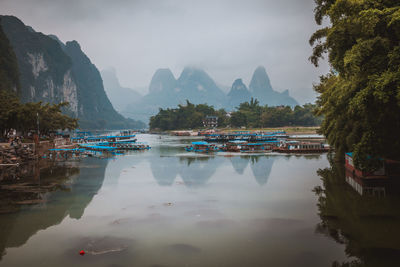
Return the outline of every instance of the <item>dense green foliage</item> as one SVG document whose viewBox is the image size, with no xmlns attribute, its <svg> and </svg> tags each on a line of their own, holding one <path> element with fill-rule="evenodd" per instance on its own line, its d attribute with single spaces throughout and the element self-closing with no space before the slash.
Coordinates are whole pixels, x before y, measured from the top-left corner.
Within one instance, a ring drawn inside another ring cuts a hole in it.
<svg viewBox="0 0 400 267">
<path fill-rule="evenodd" d="M 35 103 L 28 103 L 22 104 L 16 96 L 4 90 L 0 90 L 0 137 L 7 133 L 11 129 L 15 129 L 22 132 L 24 134 L 31 130 L 37 130 L 37 120 L 39 116 L 40 133 L 47 134 L 52 131 L 68 129 L 75 129 L 77 126 L 77 120 L 69 117 L 61 113 L 61 109 L 69 103 L 51 104 L 47 103 L 43 105 L 41 102 Z"/>
<path fill-rule="evenodd" d="M 19 89 L 19 85 L 18 70 L 17 60 L 14 52 L 10 44 L 8 39 L 4 33 L 0 23 L 0 90 L 14 91 L 14 92 L 18 93 Z"/>
<path fill-rule="evenodd" d="M 353 151 L 356 166 L 361 169 L 373 169 L 379 164 L 378 157 L 400 159 L 400 9 L 400 2 L 396 0 L 315 0 L 316 4 L 315 13 L 316 22 L 321 26 L 324 19 L 329 19 L 330 24 L 314 33 L 309 41 L 314 47 L 313 53 L 310 59 L 317 66 L 319 61 L 327 52 L 332 69 L 331 73 L 322 77 L 319 85 L 315 86 L 315 90 L 320 94 L 317 102 L 319 115 L 324 115 L 321 131 L 341 156 L 347 151 Z"/>
<path fill-rule="evenodd" d="M 234 127 L 239 127 L 243 126 L 253 128 L 273 127 L 292 126 L 318 126 L 321 122 L 321 118 L 313 115 L 313 111 L 315 106 L 311 104 L 307 104 L 303 106 L 297 106 L 293 109 L 288 106 L 280 106 L 274 107 L 264 106 L 260 106 L 258 100 L 251 99 L 250 102 L 241 103 L 237 110 L 231 114 L 230 124 Z"/>
<path fill-rule="evenodd" d="M 150 118 L 150 129 L 173 130 L 182 129 L 186 129 L 203 128 L 203 119 L 208 115 L 219 116 L 218 123 L 221 126 L 227 126 L 227 120 L 226 111 L 222 109 L 216 111 L 213 107 L 206 104 L 201 104 L 195 105 L 187 101 L 186 105 L 178 105 L 178 108 L 174 109 L 166 108 L 168 109 L 160 109 L 158 114 Z"/>
<path fill-rule="evenodd" d="M 294 126 L 314 126 L 319 125 L 322 119 L 313 115 L 314 105 L 307 104 L 302 107 L 298 105 L 293 109 L 288 106 L 272 107 L 264 106 L 260 106 L 257 100 L 251 99 L 251 101 L 240 104 L 236 111 L 232 112 L 230 117 L 228 117 L 226 111 L 222 109 L 216 110 L 211 106 L 204 104 L 195 105 L 187 101 L 187 105 L 178 105 L 178 109 L 160 109 L 159 113 L 150 119 L 150 129 L 156 129 L 167 130 L 186 129 L 203 128 L 202 120 L 208 115 L 213 115 L 218 116 L 218 127 L 224 127 L 229 125 L 235 127 L 245 127 L 256 128 L 269 127 Z"/>
</svg>

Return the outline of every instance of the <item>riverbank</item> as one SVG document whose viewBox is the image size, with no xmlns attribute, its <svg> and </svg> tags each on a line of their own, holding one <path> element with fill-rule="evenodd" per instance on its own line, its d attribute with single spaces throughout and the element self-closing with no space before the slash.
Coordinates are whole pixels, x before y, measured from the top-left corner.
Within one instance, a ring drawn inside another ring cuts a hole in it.
<svg viewBox="0 0 400 267">
<path fill-rule="evenodd" d="M 311 126 L 312 127 L 298 126 L 300 127 L 292 126 L 287 126 L 283 127 L 279 127 L 259 128 L 230 128 L 204 129 L 187 129 L 175 130 L 161 131 L 163 132 L 158 131 L 154 131 L 150 130 L 149 133 L 154 134 L 164 134 L 186 136 L 196 136 L 200 133 L 209 132 L 226 132 L 228 133 L 238 131 L 262 132 L 274 132 L 283 131 L 290 135 L 307 135 L 318 134 L 319 127 Z"/>
<path fill-rule="evenodd" d="M 73 147 L 68 138 L 55 138 L 55 139 L 40 141 L 37 143 L 20 142 L 11 144 L 12 143 L 0 143 L 0 167 L 3 166 L 20 165 L 18 164 L 26 163 L 31 161 L 35 161 L 43 156 L 49 149 L 56 148 L 69 148 Z"/>
<path fill-rule="evenodd" d="M 280 127 L 260 128 L 256 128 L 242 129 L 238 128 L 228 129 L 224 129 L 224 131 L 229 131 L 227 132 L 236 131 L 256 131 L 271 132 L 284 131 L 288 134 L 290 135 L 303 134 L 317 134 L 319 127 L 314 127 L 316 126 L 310 127 L 305 127 L 301 126 L 297 127 L 290 126 L 286 126 L 284 127 Z"/>
<path fill-rule="evenodd" d="M 37 155 L 35 153 L 35 148 L 33 143 L 33 146 L 28 144 L 20 144 L 11 146 L 9 143 L 1 143 L 0 146 L 0 167 L 3 166 L 17 165 L 22 163 L 23 162 L 31 161 L 37 159 Z"/>
</svg>

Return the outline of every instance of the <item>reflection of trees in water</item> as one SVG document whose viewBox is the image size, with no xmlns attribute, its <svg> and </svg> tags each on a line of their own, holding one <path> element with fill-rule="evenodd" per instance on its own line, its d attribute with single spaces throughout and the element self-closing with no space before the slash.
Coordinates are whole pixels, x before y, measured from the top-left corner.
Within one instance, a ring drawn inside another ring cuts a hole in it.
<svg viewBox="0 0 400 267">
<path fill-rule="evenodd" d="M 183 145 L 169 145 L 159 144 L 161 145 L 153 148 L 152 147 L 152 152 L 158 155 L 165 156 L 173 154 L 182 152 L 183 147 L 181 146 Z"/>
<path fill-rule="evenodd" d="M 318 204 L 319 214 L 321 221 L 317 226 L 316 231 L 333 239 L 337 242 L 346 246 L 345 251 L 348 257 L 354 257 L 358 260 L 352 260 L 342 263 L 334 262 L 331 266 L 400 266 L 400 210 L 399 208 L 400 200 L 399 196 L 389 196 L 385 198 L 377 198 L 365 196 L 361 196 L 353 190 L 350 186 L 346 184 L 344 176 L 344 169 L 342 164 L 331 164 L 331 168 L 328 169 L 318 170 L 318 174 L 322 179 L 323 183 L 323 187 L 316 187 L 314 191 L 318 197 Z"/>
<path fill-rule="evenodd" d="M 319 159 L 321 158 L 323 154 L 282 154 L 287 161 L 288 161 L 293 158 L 300 159 L 300 158 L 308 160 Z"/>
<path fill-rule="evenodd" d="M 44 186 L 49 181 L 61 186 L 50 192 L 44 190 L 46 198 L 46 205 L 35 205 L 11 214 L 4 214 L 0 215 L 0 258 L 4 253 L 5 249 L 9 247 L 17 247 L 23 245 L 32 236 L 40 230 L 59 224 L 68 215 L 72 218 L 79 219 L 83 214 L 85 209 L 89 204 L 102 185 L 104 178 L 105 169 L 108 161 L 88 158 L 83 161 L 84 167 L 79 168 L 79 172 L 67 166 L 54 166 L 48 169 L 43 170 L 40 175 L 40 186 Z M 68 190 L 57 190 L 61 188 L 68 188 Z M 36 182 L 33 187 L 39 186 Z M 64 182 L 70 182 L 70 186 L 69 184 Z"/>
<path fill-rule="evenodd" d="M 185 163 L 186 161 L 187 166 L 190 166 L 192 163 L 197 162 L 207 162 L 211 159 L 210 158 L 214 160 L 216 158 L 214 157 L 205 156 L 203 157 L 188 157 L 184 156 L 186 157 L 179 157 L 179 162 L 181 163 Z"/>
<path fill-rule="evenodd" d="M 79 168 L 49 161 L 42 161 L 22 165 L 17 167 L 6 168 L 1 170 L 1 178 L 0 183 L 1 187 L 0 192 L 0 213 L 16 212 L 20 210 L 22 203 L 29 204 L 41 203 L 46 200 L 46 193 L 59 190 L 64 190 L 68 191 L 70 189 L 65 184 L 69 177 L 79 173 Z"/>
</svg>

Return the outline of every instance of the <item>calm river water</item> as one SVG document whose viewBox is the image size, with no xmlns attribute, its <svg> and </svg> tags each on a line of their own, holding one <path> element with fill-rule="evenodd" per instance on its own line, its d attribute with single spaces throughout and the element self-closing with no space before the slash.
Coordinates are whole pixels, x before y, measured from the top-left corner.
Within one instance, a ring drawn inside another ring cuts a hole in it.
<svg viewBox="0 0 400 267">
<path fill-rule="evenodd" d="M 32 178 L 20 178 L 19 182 L 33 190 L 42 201 L 34 205 L 17 205 L 15 198 L 23 194 L 14 188 L 14 195 L 2 189 L 3 204 L 19 208 L 0 215 L 0 266 L 216 266 L 365 266 L 400 266 L 400 232 L 399 199 L 389 197 L 382 198 L 362 197 L 345 182 L 341 170 L 330 166 L 327 155 L 313 155 L 291 156 L 278 154 L 258 155 L 238 155 L 228 154 L 206 155 L 185 152 L 183 147 L 191 141 L 187 138 L 151 135 L 138 135 L 139 141 L 148 141 L 152 147 L 150 151 L 136 152 L 110 159 L 99 159 L 89 158 L 49 168 Z M 78 255 L 81 250 L 87 253 L 83 256 Z M 38 194 L 36 188 L 42 188 Z"/>
</svg>

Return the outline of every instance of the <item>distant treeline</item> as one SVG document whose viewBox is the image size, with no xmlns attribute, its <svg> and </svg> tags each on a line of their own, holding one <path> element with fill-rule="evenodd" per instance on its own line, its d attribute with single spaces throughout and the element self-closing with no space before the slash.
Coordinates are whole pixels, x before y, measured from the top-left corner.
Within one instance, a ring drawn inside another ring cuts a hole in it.
<svg viewBox="0 0 400 267">
<path fill-rule="evenodd" d="M 160 109 L 158 114 L 150 118 L 150 129 L 172 130 L 181 129 L 188 129 L 203 128 L 203 120 L 207 115 L 211 115 L 218 116 L 218 124 L 223 127 L 228 125 L 229 121 L 227 115 L 227 113 L 224 109 L 216 110 L 211 106 L 204 104 L 195 105 L 187 101 L 187 105 L 178 105 L 178 108 L 172 109 Z"/>
<path fill-rule="evenodd" d="M 309 104 L 292 108 L 288 106 L 280 106 L 276 107 L 260 106 L 256 99 L 251 99 L 251 101 L 242 103 L 235 111 L 228 114 L 224 109 L 216 110 L 211 106 L 204 104 L 195 105 L 187 101 L 187 105 L 178 105 L 178 108 L 170 109 L 160 109 L 158 114 L 150 118 L 150 129 L 170 130 L 203 128 L 203 119 L 208 115 L 218 116 L 218 127 L 225 127 L 229 126 L 234 127 L 260 128 L 267 127 L 298 126 L 319 126 L 323 118 L 314 115 L 313 112 L 315 105 Z"/>
</svg>

